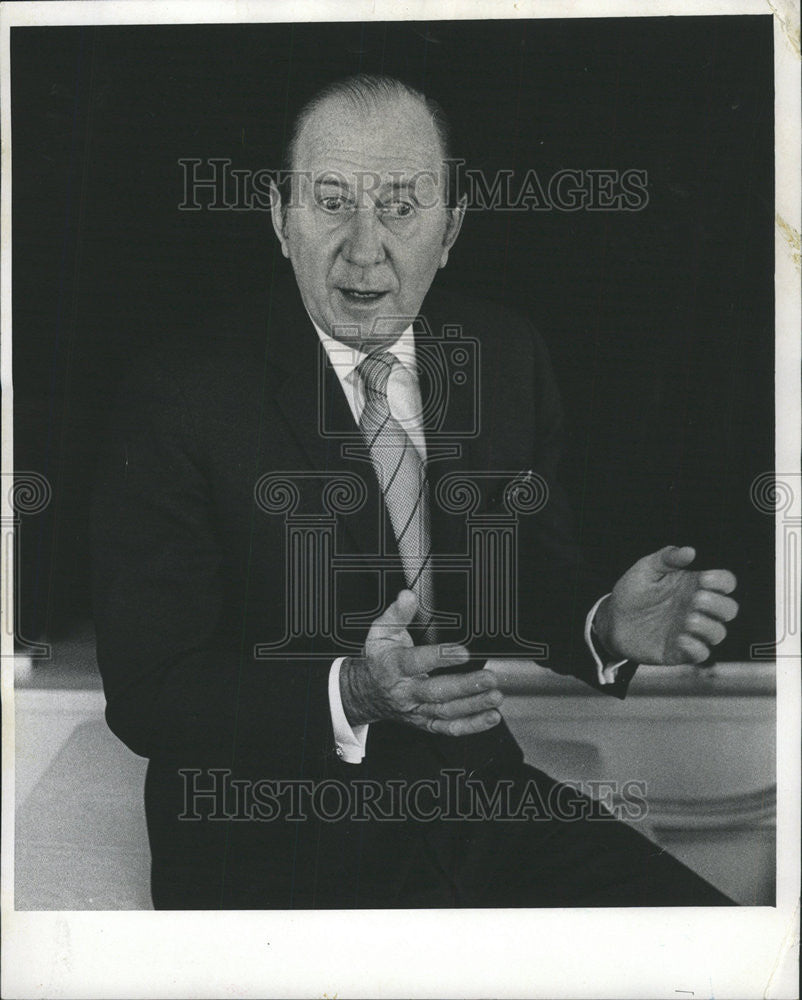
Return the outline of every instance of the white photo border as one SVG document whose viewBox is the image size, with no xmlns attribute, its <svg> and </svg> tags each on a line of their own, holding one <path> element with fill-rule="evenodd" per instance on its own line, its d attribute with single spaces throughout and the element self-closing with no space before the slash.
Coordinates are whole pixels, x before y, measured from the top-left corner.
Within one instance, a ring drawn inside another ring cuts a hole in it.
<svg viewBox="0 0 802 1000">
<path fill-rule="evenodd" d="M 778 778 L 777 907 L 532 910 L 154 912 L 22 912 L 13 910 L 14 814 L 13 776 L 14 726 L 12 639 L 3 628 L 2 686 L 3 706 L 2 917 L 2 995 L 9 997 L 522 997 L 798 997 L 800 758 L 799 636 L 783 638 L 777 669 Z M 11 259 L 10 28 L 23 25 L 228 23 L 347 20 L 351 21 L 770 14 L 774 17 L 775 124 L 776 468 L 778 475 L 799 476 L 800 443 L 800 79 L 799 6 L 796 0 L 654 0 L 650 4 L 607 0 L 353 0 L 345 7 L 334 0 L 267 0 L 247 3 L 180 0 L 172 3 L 90 1 L 4 4 L 0 13 L 0 61 L 2 65 L 2 268 L 0 274 L 2 349 L 2 470 L 12 470 L 11 313 Z M 795 490 L 791 515 L 800 524 L 800 494 Z M 782 531 L 778 513 L 777 566 L 781 567 Z M 782 581 L 777 579 L 777 608 L 781 609 Z"/>
</svg>

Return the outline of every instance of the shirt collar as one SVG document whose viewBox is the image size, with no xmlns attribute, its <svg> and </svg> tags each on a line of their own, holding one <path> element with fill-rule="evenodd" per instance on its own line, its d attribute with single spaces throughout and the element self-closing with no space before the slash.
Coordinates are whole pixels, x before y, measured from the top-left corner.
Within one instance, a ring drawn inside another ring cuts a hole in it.
<svg viewBox="0 0 802 1000">
<path fill-rule="evenodd" d="M 340 380 L 349 379 L 353 372 L 368 355 L 359 350 L 333 338 L 323 331 L 310 317 L 331 364 Z M 415 342 L 412 323 L 399 336 L 397 340 L 386 348 L 388 352 L 393 354 L 404 366 L 408 370 L 414 373 L 416 369 Z"/>
</svg>

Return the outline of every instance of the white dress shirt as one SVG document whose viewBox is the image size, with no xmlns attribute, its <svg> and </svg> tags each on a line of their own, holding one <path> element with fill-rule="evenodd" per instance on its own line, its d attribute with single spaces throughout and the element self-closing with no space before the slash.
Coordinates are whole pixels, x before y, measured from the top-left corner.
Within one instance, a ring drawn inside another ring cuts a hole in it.
<svg viewBox="0 0 802 1000">
<path fill-rule="evenodd" d="M 388 404 L 392 416 L 403 426 L 425 463 L 426 457 L 426 445 L 423 426 L 421 398 L 416 367 L 414 333 L 410 324 L 387 350 L 398 358 L 401 364 L 393 369 L 387 387 Z M 339 380 L 355 422 L 359 425 L 365 401 L 362 381 L 355 368 L 368 356 L 357 349 L 331 337 L 312 321 L 331 364 Z M 339 680 L 341 664 L 346 657 L 338 657 L 333 663 L 329 674 L 328 691 L 330 711 L 337 754 L 344 762 L 358 764 L 364 759 L 368 725 L 351 726 L 346 717 L 342 703 Z M 595 613 L 604 599 L 602 596 L 591 609 L 585 621 L 584 638 L 596 664 L 599 683 L 603 685 L 615 682 L 618 669 L 625 661 L 613 664 L 604 664 L 593 644 L 591 629 Z"/>
</svg>

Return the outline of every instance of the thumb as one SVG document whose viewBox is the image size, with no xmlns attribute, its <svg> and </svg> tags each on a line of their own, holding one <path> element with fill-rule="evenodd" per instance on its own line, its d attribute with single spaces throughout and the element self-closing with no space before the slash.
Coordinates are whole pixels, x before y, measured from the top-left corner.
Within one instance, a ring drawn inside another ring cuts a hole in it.
<svg viewBox="0 0 802 1000">
<path fill-rule="evenodd" d="M 696 557 L 696 552 L 694 548 L 690 546 L 667 546 L 655 553 L 653 557 L 656 571 L 663 573 L 684 568 L 690 565 Z"/>
<path fill-rule="evenodd" d="M 390 632 L 403 630 L 411 623 L 417 610 L 418 602 L 416 596 L 412 591 L 406 589 L 400 591 L 395 601 L 374 621 L 373 626 L 379 626 Z"/>
</svg>

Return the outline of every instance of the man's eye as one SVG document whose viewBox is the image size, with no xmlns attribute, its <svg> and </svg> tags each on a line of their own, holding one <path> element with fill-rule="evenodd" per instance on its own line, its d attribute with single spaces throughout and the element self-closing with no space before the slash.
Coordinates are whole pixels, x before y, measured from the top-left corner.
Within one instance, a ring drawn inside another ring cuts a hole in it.
<svg viewBox="0 0 802 1000">
<path fill-rule="evenodd" d="M 330 213 L 336 213 L 344 210 L 347 206 L 347 200 L 341 196 L 326 196 L 318 199 L 318 203 L 323 210 Z"/>
<path fill-rule="evenodd" d="M 393 201 L 382 206 L 382 214 L 394 218 L 407 218 L 414 214 L 414 206 L 410 203 L 406 201 Z"/>
</svg>

